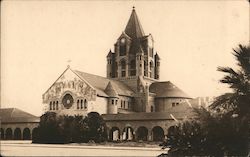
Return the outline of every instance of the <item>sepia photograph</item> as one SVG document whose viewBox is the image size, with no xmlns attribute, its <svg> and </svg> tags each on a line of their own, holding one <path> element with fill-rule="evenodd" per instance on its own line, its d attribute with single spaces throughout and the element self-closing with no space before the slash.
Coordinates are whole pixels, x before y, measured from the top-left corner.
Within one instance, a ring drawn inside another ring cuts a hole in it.
<svg viewBox="0 0 250 157">
<path fill-rule="evenodd" d="M 250 156 L 250 142 L 250 0 L 244 0 L 128 0 L 1 0 L 1 37 L 0 130 L 0 156 L 131 156 L 170 157 L 193 156 Z"/>
</svg>

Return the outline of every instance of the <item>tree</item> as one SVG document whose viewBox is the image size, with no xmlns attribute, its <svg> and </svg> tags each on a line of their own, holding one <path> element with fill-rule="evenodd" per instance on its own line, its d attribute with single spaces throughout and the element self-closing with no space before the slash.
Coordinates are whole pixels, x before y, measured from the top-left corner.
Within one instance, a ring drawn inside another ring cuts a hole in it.
<svg viewBox="0 0 250 157">
<path fill-rule="evenodd" d="M 222 109 L 222 111 L 227 111 L 227 113 L 232 115 L 236 114 L 241 117 L 249 117 L 250 111 L 250 46 L 245 46 L 239 45 L 238 49 L 234 49 L 234 53 L 233 54 L 236 58 L 237 63 L 239 67 L 239 70 L 235 70 L 229 67 L 219 67 L 218 70 L 227 74 L 219 81 L 222 83 L 230 85 L 228 86 L 234 91 L 231 93 L 227 93 L 222 95 L 218 97 L 214 103 L 211 106 L 212 109 Z"/>
<path fill-rule="evenodd" d="M 38 134 L 37 138 L 33 139 L 33 143 L 65 143 L 76 142 L 80 143 L 81 142 L 90 142 L 88 141 L 93 140 L 96 142 L 101 142 L 106 140 L 107 138 L 106 125 L 103 119 L 102 118 L 97 112 L 93 112 L 89 113 L 86 117 L 80 116 L 59 116 L 55 114 L 57 113 L 52 112 L 48 112 L 46 113 L 40 117 L 40 122 L 38 128 Z"/>
<path fill-rule="evenodd" d="M 38 133 L 36 139 L 33 139 L 33 143 L 64 143 L 63 137 L 61 133 L 60 132 L 59 127 L 59 123 L 58 119 L 56 115 L 56 113 L 51 112 L 47 112 L 40 117 L 40 122 L 38 128 Z"/>
<path fill-rule="evenodd" d="M 100 113 L 94 112 L 90 112 L 84 120 L 83 122 L 83 126 L 86 126 L 87 131 L 86 133 L 88 138 L 90 138 L 87 140 L 94 140 L 96 142 L 101 142 L 106 140 L 107 138 L 106 124 L 105 123 L 103 119 L 99 114 Z"/>
<path fill-rule="evenodd" d="M 196 155 L 209 156 L 246 156 L 248 153 L 248 131 L 250 108 L 250 46 L 245 46 L 240 45 L 235 51 L 235 48 L 233 54 L 236 58 L 239 69 L 237 70 L 227 67 L 219 67 L 218 70 L 227 74 L 219 81 L 228 85 L 234 92 L 224 94 L 218 97 L 208 110 L 203 108 L 193 110 L 197 114 L 196 119 L 192 119 L 181 123 L 174 127 L 169 128 L 167 139 L 163 144 L 163 148 L 170 147 L 169 154 L 171 156 L 192 156 Z"/>
</svg>

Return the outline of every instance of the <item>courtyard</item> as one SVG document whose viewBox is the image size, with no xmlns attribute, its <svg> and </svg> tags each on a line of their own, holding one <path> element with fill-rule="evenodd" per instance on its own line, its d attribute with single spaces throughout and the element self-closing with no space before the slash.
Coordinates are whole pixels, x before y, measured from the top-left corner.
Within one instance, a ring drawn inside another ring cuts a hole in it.
<svg viewBox="0 0 250 157">
<path fill-rule="evenodd" d="M 147 145 L 134 147 L 134 146 L 105 145 L 94 145 L 66 144 L 62 145 L 56 144 L 32 144 L 31 141 L 1 141 L 0 150 L 2 156 L 157 156 L 163 153 L 166 153 L 166 150 L 161 150 L 161 147 L 160 147 L 156 145 Z"/>
</svg>

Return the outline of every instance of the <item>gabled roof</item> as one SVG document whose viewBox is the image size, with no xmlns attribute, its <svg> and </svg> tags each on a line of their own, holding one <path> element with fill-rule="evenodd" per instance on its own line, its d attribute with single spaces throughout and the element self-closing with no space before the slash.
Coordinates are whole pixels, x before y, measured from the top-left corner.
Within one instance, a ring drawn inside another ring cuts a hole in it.
<svg viewBox="0 0 250 157">
<path fill-rule="evenodd" d="M 130 37 L 133 39 L 140 38 L 144 36 L 144 32 L 140 23 L 138 17 L 134 8 L 133 8 L 132 12 L 126 27 L 125 29 L 125 33 Z"/>
<path fill-rule="evenodd" d="M 105 93 L 105 90 L 108 85 L 108 84 L 111 80 L 107 78 L 96 75 L 91 74 L 83 72 L 76 70 L 73 71 L 76 72 L 76 73 L 90 84 L 96 89 L 97 89 L 97 94 L 100 96 L 109 97 L 107 93 Z M 134 94 L 134 93 L 128 86 L 123 83 L 119 81 L 112 80 L 112 86 L 115 91 L 116 91 L 118 95 L 129 96 L 133 96 Z"/>
<path fill-rule="evenodd" d="M 40 120 L 39 117 L 33 115 L 29 113 L 23 111 L 16 108 L 3 108 L 1 109 L 0 110 L 0 114 L 1 122 L 4 123 L 13 123 L 30 122 L 37 122 L 37 124 Z"/>
<path fill-rule="evenodd" d="M 157 98 L 189 98 L 187 99 L 191 98 L 184 92 L 179 88 L 169 81 L 165 82 L 156 82 L 151 84 L 149 88 L 149 91 L 153 93 L 155 93 Z"/>
</svg>

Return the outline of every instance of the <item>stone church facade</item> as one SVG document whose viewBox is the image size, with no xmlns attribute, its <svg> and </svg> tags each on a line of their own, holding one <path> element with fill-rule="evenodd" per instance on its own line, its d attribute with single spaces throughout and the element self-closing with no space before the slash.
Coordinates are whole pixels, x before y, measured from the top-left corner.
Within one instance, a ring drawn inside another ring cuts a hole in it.
<svg viewBox="0 0 250 157">
<path fill-rule="evenodd" d="M 97 112 L 102 115 L 108 126 L 109 136 L 110 140 L 162 140 L 166 134 L 168 128 L 176 122 L 175 117 L 181 119 L 186 116 L 182 111 L 187 110 L 182 106 L 187 104 L 190 97 L 175 85 L 169 81 L 160 81 L 160 59 L 159 55 L 154 48 L 154 40 L 151 34 L 145 35 L 134 8 L 125 29 L 114 44 L 114 53 L 110 50 L 107 56 L 107 65 L 106 69 L 107 73 L 106 77 L 99 76 L 71 69 L 69 66 L 43 95 L 43 104 L 47 111 L 54 112 L 60 115 L 85 115 L 90 112 Z"/>
</svg>

